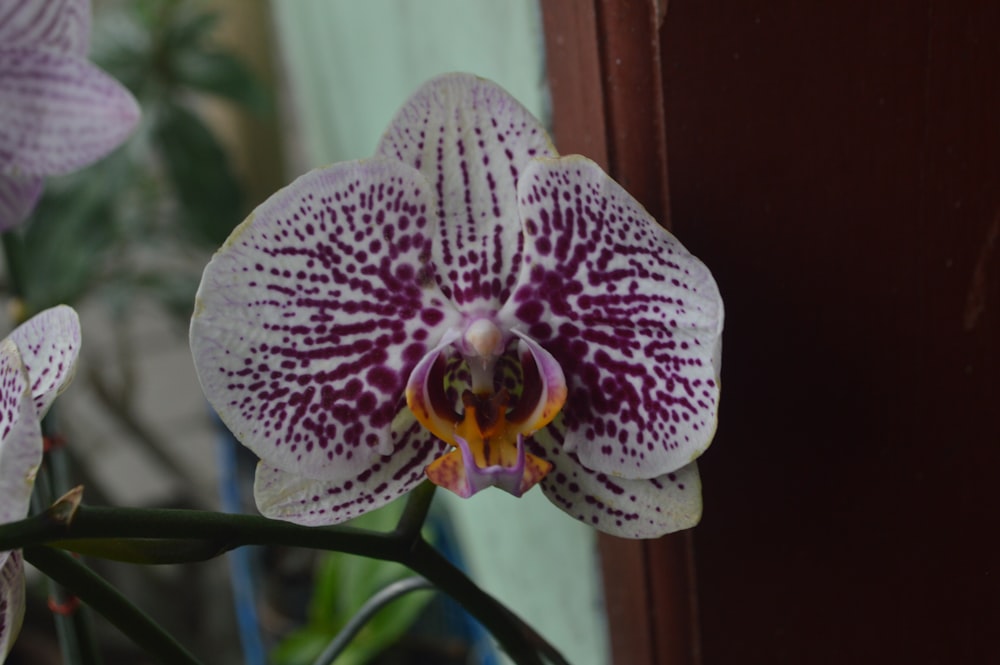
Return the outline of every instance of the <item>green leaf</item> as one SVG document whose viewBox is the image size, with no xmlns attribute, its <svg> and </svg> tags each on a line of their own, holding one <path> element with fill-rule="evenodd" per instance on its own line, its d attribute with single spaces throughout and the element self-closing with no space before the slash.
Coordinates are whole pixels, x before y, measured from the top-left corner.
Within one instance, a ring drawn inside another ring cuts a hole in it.
<svg viewBox="0 0 1000 665">
<path fill-rule="evenodd" d="M 169 0 L 153 18 L 150 26 L 151 30 L 159 28 L 163 30 L 163 39 L 167 47 L 172 50 L 180 50 L 199 47 L 208 40 L 220 21 L 220 13 L 213 11 L 202 11 L 198 4 L 178 2 L 174 0 Z"/>
<path fill-rule="evenodd" d="M 406 567 L 396 563 L 332 552 L 320 556 L 316 570 L 313 595 L 307 612 L 308 624 L 283 640 L 272 655 L 275 665 L 295 665 L 312 663 L 350 619 L 373 595 L 389 584 L 413 574 Z M 425 592 L 415 592 L 396 599 L 380 609 L 337 659 L 336 664 L 361 665 L 367 663 L 401 638 L 423 611 L 433 594 Z M 351 521 L 351 526 L 379 531 L 389 531 L 395 527 L 405 503 L 396 502 Z M 305 660 L 298 661 L 278 659 L 293 651 Z M 292 641 L 295 647 L 286 647 L 287 641 Z"/>
<path fill-rule="evenodd" d="M 93 283 L 105 264 L 105 259 L 117 242 L 114 195 L 128 186 L 129 177 L 123 168 L 129 160 L 119 151 L 89 169 L 61 178 L 49 178 L 46 192 L 24 231 L 23 260 L 26 304 L 30 313 L 62 303 L 77 303 Z"/>
<path fill-rule="evenodd" d="M 186 109 L 173 103 L 166 103 L 159 111 L 154 132 L 156 146 L 163 157 L 167 172 L 184 212 L 181 216 L 182 226 L 193 237 L 213 247 L 221 245 L 242 217 L 242 190 L 231 168 L 224 149 L 204 123 L 195 115 Z"/>
<path fill-rule="evenodd" d="M 236 56 L 227 52 L 196 49 L 175 50 L 171 55 L 173 73 L 176 84 L 228 99 L 244 107 L 258 116 L 262 116 L 270 112 L 271 104 L 267 91 L 250 69 Z"/>
<path fill-rule="evenodd" d="M 311 628 L 307 628 L 295 632 L 286 637 L 275 647 L 270 651 L 270 662 L 274 665 L 311 665 L 329 642 L 329 637 L 324 633 Z"/>
</svg>

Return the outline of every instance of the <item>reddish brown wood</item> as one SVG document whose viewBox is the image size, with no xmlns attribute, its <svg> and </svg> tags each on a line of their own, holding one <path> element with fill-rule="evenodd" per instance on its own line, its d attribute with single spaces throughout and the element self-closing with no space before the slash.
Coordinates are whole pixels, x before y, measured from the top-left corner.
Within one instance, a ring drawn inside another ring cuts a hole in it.
<svg viewBox="0 0 1000 665">
<path fill-rule="evenodd" d="M 552 100 L 553 132 L 555 143 L 562 154 L 584 154 L 607 170 L 608 164 L 608 152 L 604 94 L 600 55 L 597 46 L 597 11 L 592 1 L 542 0 L 543 29 L 545 34 L 547 78 Z"/>
<path fill-rule="evenodd" d="M 1000 463 L 1000 247 L 1000 5 L 992 0 L 805 3 L 794 0 L 673 0 L 664 28 L 663 54 L 674 229 L 714 269 L 728 307 L 719 438 L 701 462 L 706 501 L 705 520 L 695 533 L 704 662 L 785 664 L 1000 663 L 1000 583 L 996 539 L 1000 500 L 996 478 Z"/>
<path fill-rule="evenodd" d="M 638 2 L 542 0 L 547 49 L 548 78 L 553 97 L 554 131 L 557 147 L 562 153 L 583 153 L 603 166 L 664 225 L 669 227 L 665 142 L 658 33 L 662 10 L 655 1 Z M 616 665 L 690 665 L 698 662 L 693 569 L 689 538 L 683 534 L 642 543 L 602 537 L 600 543 L 613 661 Z"/>
</svg>

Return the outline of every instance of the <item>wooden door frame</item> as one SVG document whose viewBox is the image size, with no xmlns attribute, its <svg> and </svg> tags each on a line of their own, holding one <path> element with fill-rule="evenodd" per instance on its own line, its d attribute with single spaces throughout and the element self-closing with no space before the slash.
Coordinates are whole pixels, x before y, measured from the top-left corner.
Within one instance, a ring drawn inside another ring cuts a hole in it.
<svg viewBox="0 0 1000 665">
<path fill-rule="evenodd" d="M 583 154 L 598 163 L 644 205 L 663 226 L 670 228 L 666 140 L 659 35 L 666 8 L 666 1 L 644 0 L 541 0 L 546 46 L 547 74 L 552 96 L 553 131 L 557 148 L 563 154 Z M 700 663 L 692 541 L 689 531 L 654 540 L 630 541 L 601 535 L 599 542 L 613 661 L 614 665 L 695 665 Z"/>
</svg>

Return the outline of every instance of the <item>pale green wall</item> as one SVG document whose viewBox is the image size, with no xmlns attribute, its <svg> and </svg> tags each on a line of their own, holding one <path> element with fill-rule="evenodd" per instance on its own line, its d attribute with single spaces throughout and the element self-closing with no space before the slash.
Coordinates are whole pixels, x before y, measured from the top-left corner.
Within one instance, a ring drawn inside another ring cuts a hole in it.
<svg viewBox="0 0 1000 665">
<path fill-rule="evenodd" d="M 289 98 L 285 106 L 298 131 L 298 170 L 304 170 L 336 161 L 369 156 L 392 116 L 409 94 L 426 79 L 447 71 L 469 71 L 500 83 L 539 117 L 546 117 L 543 49 L 539 11 L 535 0 L 272 0 L 280 45 L 287 63 Z M 443 491 L 438 494 L 452 513 L 474 579 L 532 624 L 575 665 L 605 665 L 608 651 L 598 572 L 595 532 L 552 507 L 537 488 L 520 500 L 496 491 L 486 491 L 464 502 Z"/>
<path fill-rule="evenodd" d="M 305 152 L 314 165 L 368 156 L 401 103 L 425 80 L 447 71 L 470 71 L 504 85 L 523 105 L 542 116 L 545 81 L 538 10 L 534 0 L 272 0 L 281 46 L 289 63 L 296 115 L 301 120 L 308 143 Z"/>
</svg>

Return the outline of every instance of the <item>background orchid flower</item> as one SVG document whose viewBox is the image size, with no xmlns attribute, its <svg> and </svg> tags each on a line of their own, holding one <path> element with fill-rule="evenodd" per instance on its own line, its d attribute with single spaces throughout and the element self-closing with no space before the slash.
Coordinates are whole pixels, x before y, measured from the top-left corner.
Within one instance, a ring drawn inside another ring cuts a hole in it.
<svg viewBox="0 0 1000 665">
<path fill-rule="evenodd" d="M 36 473 L 42 460 L 43 444 L 40 422 L 55 398 L 68 384 L 74 375 L 80 343 L 79 321 L 76 312 L 68 306 L 59 306 L 40 313 L 17 328 L 0 343 L 0 523 L 12 522 L 27 516 Z M 0 661 L 8 653 L 19 631 L 24 612 L 24 589 L 23 560 L 20 551 L 0 552 Z"/>
<path fill-rule="evenodd" d="M 626 537 L 651 537 L 695 525 L 702 510 L 696 460 L 713 439 L 716 421 L 723 309 L 711 272 L 594 163 L 580 156 L 559 157 L 542 125 L 500 87 L 471 75 L 451 74 L 427 82 L 399 110 L 372 159 L 341 163 L 306 174 L 268 199 L 236 230 L 205 269 L 191 325 L 192 352 L 204 392 L 235 436 L 261 458 L 254 487 L 258 506 L 264 515 L 311 525 L 335 523 L 383 505 L 427 478 L 465 497 L 492 485 L 519 496 L 537 483 L 557 507 L 603 531 Z"/>
<path fill-rule="evenodd" d="M 4 0 L 0 5 L 0 231 L 9 230 L 24 220 L 35 206 L 42 192 L 44 176 L 64 174 L 81 168 L 104 156 L 125 140 L 139 119 L 139 108 L 135 99 L 121 84 L 87 61 L 90 31 L 90 0 Z"/>
</svg>

